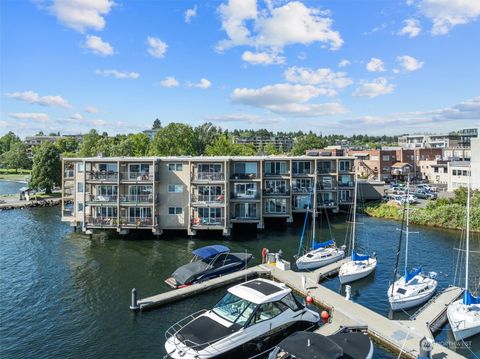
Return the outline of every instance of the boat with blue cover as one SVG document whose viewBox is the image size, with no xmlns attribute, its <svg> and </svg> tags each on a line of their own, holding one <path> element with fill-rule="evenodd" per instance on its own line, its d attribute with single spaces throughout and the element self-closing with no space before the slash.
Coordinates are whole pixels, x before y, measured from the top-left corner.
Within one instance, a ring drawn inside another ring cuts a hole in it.
<svg viewBox="0 0 480 359">
<path fill-rule="evenodd" d="M 169 278 L 164 281 L 173 288 L 179 288 L 214 278 L 246 268 L 247 264 L 253 256 L 249 253 L 231 253 L 229 247 L 222 245 L 211 245 L 199 248 L 192 251 L 193 257 L 189 263 L 182 266 L 175 270 Z"/>
</svg>

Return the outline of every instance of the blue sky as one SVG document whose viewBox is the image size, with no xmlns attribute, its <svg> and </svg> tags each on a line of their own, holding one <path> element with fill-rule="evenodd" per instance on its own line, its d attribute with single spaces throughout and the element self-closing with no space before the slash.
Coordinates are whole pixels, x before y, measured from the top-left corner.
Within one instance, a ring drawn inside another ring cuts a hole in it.
<svg viewBox="0 0 480 359">
<path fill-rule="evenodd" d="M 276 131 L 312 130 L 318 133 L 344 133 L 398 134 L 412 132 L 439 132 L 480 126 L 480 0 L 304 1 L 249 0 L 199 1 L 127 1 L 93 0 L 17 1 L 1 1 L 0 135 L 12 130 L 21 136 L 32 135 L 41 129 L 45 132 L 82 133 L 94 128 L 114 134 L 136 132 L 150 127 L 156 117 L 164 123 L 183 122 L 195 125 L 208 121 L 225 128 L 265 128 Z"/>
</svg>

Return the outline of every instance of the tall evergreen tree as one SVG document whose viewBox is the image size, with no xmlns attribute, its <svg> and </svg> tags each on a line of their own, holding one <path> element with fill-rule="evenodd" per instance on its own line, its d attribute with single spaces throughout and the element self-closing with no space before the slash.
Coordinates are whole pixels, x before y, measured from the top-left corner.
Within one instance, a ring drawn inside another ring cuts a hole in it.
<svg viewBox="0 0 480 359">
<path fill-rule="evenodd" d="M 42 144 L 35 153 L 33 159 L 33 166 L 31 175 L 30 186 L 34 188 L 44 189 L 46 194 L 51 194 L 55 184 L 60 184 L 61 178 L 61 163 L 59 150 L 54 143 L 46 141 Z"/>
</svg>

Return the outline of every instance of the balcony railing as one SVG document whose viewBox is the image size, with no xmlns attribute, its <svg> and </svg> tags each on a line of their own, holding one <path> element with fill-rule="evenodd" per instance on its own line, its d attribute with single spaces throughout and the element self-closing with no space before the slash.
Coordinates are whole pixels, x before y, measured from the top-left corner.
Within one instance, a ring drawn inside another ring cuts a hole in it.
<svg viewBox="0 0 480 359">
<path fill-rule="evenodd" d="M 297 193 L 310 193 L 314 190 L 310 187 L 293 187 L 292 190 L 292 192 Z"/>
<path fill-rule="evenodd" d="M 108 226 L 116 226 L 117 224 L 117 217 L 112 217 L 92 216 L 87 216 L 86 219 L 86 223 L 87 225 Z"/>
<path fill-rule="evenodd" d="M 151 194 L 141 194 L 137 195 L 121 195 L 120 198 L 120 202 L 127 203 L 153 203 L 153 195 Z"/>
<path fill-rule="evenodd" d="M 121 175 L 121 180 L 124 181 L 148 182 L 154 181 L 154 177 L 153 173 L 145 172 L 122 172 Z"/>
<path fill-rule="evenodd" d="M 74 213 L 73 209 L 64 209 L 62 213 L 62 216 L 67 217 L 73 216 L 74 214 Z"/>
<path fill-rule="evenodd" d="M 86 178 L 87 180 L 96 181 L 96 180 L 101 181 L 116 181 L 118 178 L 118 172 L 114 171 L 89 171 L 91 172 L 86 172 Z"/>
<path fill-rule="evenodd" d="M 335 207 L 336 205 L 334 200 L 329 199 L 327 200 L 322 200 L 317 202 L 317 205 L 320 207 Z"/>
<path fill-rule="evenodd" d="M 117 196 L 116 194 L 114 195 L 88 195 L 87 197 L 87 201 L 92 202 L 116 202 L 117 200 Z"/>
<path fill-rule="evenodd" d="M 69 197 L 73 196 L 74 192 L 73 188 L 64 188 L 64 192 L 63 193 L 64 197 Z"/>
<path fill-rule="evenodd" d="M 259 199 L 260 197 L 260 195 L 258 191 L 254 191 L 256 192 L 239 193 L 241 192 L 232 192 L 230 196 L 231 199 L 239 199 L 244 200 L 255 199 Z"/>
<path fill-rule="evenodd" d="M 263 195 L 266 196 L 289 196 L 290 194 L 290 190 L 288 189 L 270 189 L 268 188 L 263 190 Z"/>
<path fill-rule="evenodd" d="M 74 170 L 65 170 L 64 173 L 64 178 L 73 178 L 74 176 Z"/>
<path fill-rule="evenodd" d="M 349 197 L 345 197 L 347 198 L 340 198 L 339 202 L 342 203 L 351 203 L 353 202 L 353 198 Z"/>
<path fill-rule="evenodd" d="M 195 180 L 214 181 L 220 181 L 224 180 L 225 177 L 223 172 L 195 172 L 194 175 L 193 179 Z"/>
<path fill-rule="evenodd" d="M 121 217 L 120 220 L 120 225 L 123 226 L 130 226 L 141 227 L 152 226 L 153 224 L 153 218 L 151 217 Z"/>
<path fill-rule="evenodd" d="M 232 220 L 241 221 L 247 221 L 258 220 L 260 219 L 259 215 L 239 215 L 233 214 L 231 218 Z"/>
<path fill-rule="evenodd" d="M 314 173 L 314 171 L 312 168 L 311 170 L 295 171 L 292 172 L 292 175 L 295 176 L 301 176 L 310 175 Z"/>
<path fill-rule="evenodd" d="M 340 168 L 338 172 L 341 173 L 349 173 L 354 171 L 354 169 L 350 167 L 345 167 L 347 168 L 341 169 Z"/>
<path fill-rule="evenodd" d="M 257 179 L 258 177 L 257 173 L 236 173 L 231 175 L 231 179 Z"/>
<path fill-rule="evenodd" d="M 265 177 L 282 176 L 288 176 L 290 172 L 289 171 L 283 172 L 277 171 L 279 172 L 265 172 Z"/>
<path fill-rule="evenodd" d="M 354 183 L 353 181 L 351 182 L 340 182 L 338 183 L 339 187 L 354 187 Z"/>
<path fill-rule="evenodd" d="M 331 167 L 326 167 L 324 168 L 318 168 L 317 171 L 320 175 L 321 174 L 333 173 L 335 172 L 335 168 Z"/>
<path fill-rule="evenodd" d="M 223 217 L 194 217 L 192 220 L 192 225 L 193 227 L 212 226 L 224 226 L 225 221 Z"/>
<path fill-rule="evenodd" d="M 317 189 L 320 190 L 331 190 L 335 189 L 335 185 L 331 184 L 328 184 L 320 183 L 317 185 Z"/>
<path fill-rule="evenodd" d="M 192 202 L 212 203 L 224 203 L 225 197 L 223 194 L 217 195 L 206 195 L 196 194 L 192 194 Z"/>
</svg>

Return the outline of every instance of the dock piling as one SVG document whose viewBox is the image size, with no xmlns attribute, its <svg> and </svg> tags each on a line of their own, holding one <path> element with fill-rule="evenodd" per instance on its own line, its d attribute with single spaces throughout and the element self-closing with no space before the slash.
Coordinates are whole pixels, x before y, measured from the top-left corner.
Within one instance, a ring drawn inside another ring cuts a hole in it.
<svg viewBox="0 0 480 359">
<path fill-rule="evenodd" d="M 130 309 L 133 310 L 138 310 L 139 308 L 137 300 L 137 293 L 136 288 L 133 288 L 131 292 L 131 302 Z"/>
<path fill-rule="evenodd" d="M 424 337 L 420 340 L 419 359 L 427 359 L 431 358 L 431 354 L 433 347 L 433 340 L 425 337 Z"/>
<path fill-rule="evenodd" d="M 350 285 L 346 285 L 345 288 L 346 293 L 345 298 L 346 300 L 350 300 L 351 296 L 351 287 Z"/>
</svg>

